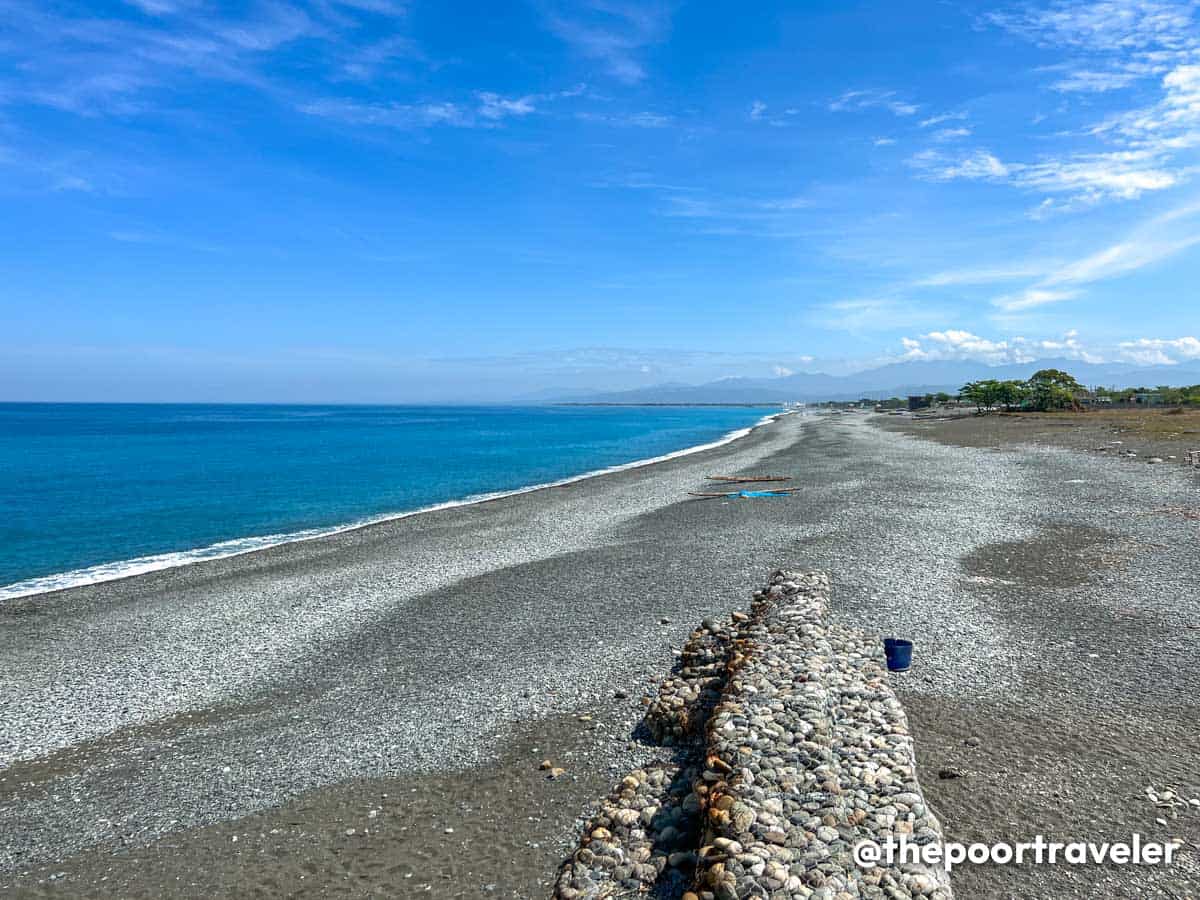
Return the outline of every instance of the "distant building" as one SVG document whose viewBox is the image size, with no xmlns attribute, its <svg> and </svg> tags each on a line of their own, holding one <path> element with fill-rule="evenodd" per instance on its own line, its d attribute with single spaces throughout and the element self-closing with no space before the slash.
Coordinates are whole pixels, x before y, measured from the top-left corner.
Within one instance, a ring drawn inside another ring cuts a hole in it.
<svg viewBox="0 0 1200 900">
<path fill-rule="evenodd" d="M 907 399 L 909 411 L 914 411 L 931 407 L 932 399 L 929 395 L 909 395 Z"/>
<path fill-rule="evenodd" d="M 1165 401 L 1163 395 L 1158 392 L 1139 392 L 1133 394 L 1131 400 L 1134 404 L 1152 406 L 1157 406 L 1162 405 Z"/>
</svg>

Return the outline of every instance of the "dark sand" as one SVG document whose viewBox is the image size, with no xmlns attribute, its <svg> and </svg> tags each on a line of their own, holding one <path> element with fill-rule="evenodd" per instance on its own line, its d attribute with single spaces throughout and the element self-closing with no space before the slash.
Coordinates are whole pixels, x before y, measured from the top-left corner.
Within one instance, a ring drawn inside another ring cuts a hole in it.
<svg viewBox="0 0 1200 900">
<path fill-rule="evenodd" d="M 1009 443 L 1000 451 L 944 446 L 880 431 L 859 415 L 774 425 L 728 447 L 641 470 L 239 558 L 0 608 L 0 659 L 7 665 L 45 632 L 64 633 L 79 656 L 102 661 L 108 627 L 148 605 L 163 619 L 208 624 L 204 598 L 251 595 L 261 604 L 281 596 L 304 616 L 303 586 L 319 584 L 322 598 L 352 591 L 373 609 L 328 637 L 305 630 L 282 667 L 208 705 L 189 704 L 0 771 L 0 825 L 11 860 L 0 880 L 5 897 L 543 897 L 581 817 L 625 771 L 657 752 L 632 741 L 643 692 L 670 666 L 670 652 L 702 616 L 746 606 L 750 592 L 773 566 L 825 568 L 834 576 L 834 613 L 853 623 L 916 638 L 916 666 L 898 682 L 914 729 L 923 786 L 952 840 L 1080 839 L 1181 838 L 1185 849 L 1174 868 L 961 866 L 952 877 L 958 897 L 1200 897 L 1200 809 L 1162 810 L 1147 801 L 1148 784 L 1200 797 L 1200 733 L 1196 522 L 1152 514 L 1155 506 L 1196 503 L 1198 487 L 1185 472 Z M 706 472 L 768 470 L 797 474 L 803 493 L 787 501 L 687 501 Z M 163 638 L 143 632 L 106 678 L 138 684 L 138 650 Z M 440 559 L 453 576 L 426 590 L 409 590 Z M 565 767 L 568 775 L 553 782 L 537 769 L 543 758 Z M 536 550 L 522 560 L 506 556 L 505 541 Z M 585 538 L 573 545 L 553 529 L 560 523 Z M 984 448 L 998 445 L 955 422 Z"/>
<path fill-rule="evenodd" d="M 1136 457 L 1126 457 L 1127 461 L 1145 463 L 1148 458 L 1156 456 L 1181 465 L 1185 464 L 1187 450 L 1200 448 L 1200 410 L 1158 407 L 1081 412 L 1019 413 L 993 413 L 981 416 L 959 412 L 952 416 L 923 413 L 914 416 L 880 417 L 879 421 L 887 428 L 929 438 L 947 444 L 968 447 L 1054 446 L 1120 457 L 1128 450 L 1136 453 Z"/>
</svg>

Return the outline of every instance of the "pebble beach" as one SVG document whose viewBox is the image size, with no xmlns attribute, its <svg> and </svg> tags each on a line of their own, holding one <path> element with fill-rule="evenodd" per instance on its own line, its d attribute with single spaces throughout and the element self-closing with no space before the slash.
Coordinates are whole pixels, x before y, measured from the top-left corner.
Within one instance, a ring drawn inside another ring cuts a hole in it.
<svg viewBox="0 0 1200 900">
<path fill-rule="evenodd" d="M 0 604 L 0 891 L 7 896 L 313 896 L 548 897 L 583 828 L 622 777 L 659 759 L 663 750 L 645 731 L 643 698 L 656 695 L 698 622 L 727 620 L 774 569 L 821 570 L 832 579 L 827 612 L 836 627 L 915 640 L 914 666 L 890 681 L 906 712 L 924 798 L 949 840 L 1014 840 L 1040 833 L 1081 840 L 1177 839 L 1182 847 L 1173 867 L 964 867 L 953 874 L 956 897 L 1190 897 L 1200 881 L 1200 740 L 1200 672 L 1194 664 L 1200 618 L 1200 522 L 1168 511 L 1200 508 L 1200 477 L 1177 466 L 1140 466 L 1050 445 L 961 446 L 864 415 L 782 417 L 723 447 L 557 487 L 421 515 L 268 550 Z M 792 475 L 799 492 L 788 498 L 693 500 L 709 473 L 767 472 Z"/>
</svg>

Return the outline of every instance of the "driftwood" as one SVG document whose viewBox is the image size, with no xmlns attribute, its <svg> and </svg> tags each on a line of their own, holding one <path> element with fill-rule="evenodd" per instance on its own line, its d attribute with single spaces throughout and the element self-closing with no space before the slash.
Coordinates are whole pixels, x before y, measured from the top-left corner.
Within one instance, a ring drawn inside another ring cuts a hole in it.
<svg viewBox="0 0 1200 900">
<path fill-rule="evenodd" d="M 726 483 L 748 483 L 771 482 L 783 482 L 789 480 L 790 476 L 744 476 L 710 475 L 706 477 L 710 480 L 718 481 Z"/>
<path fill-rule="evenodd" d="M 721 492 L 688 492 L 689 496 L 708 498 L 735 498 L 745 496 L 753 497 L 758 496 L 787 496 L 799 489 L 792 488 L 781 488 L 758 492 L 739 491 Z"/>
</svg>

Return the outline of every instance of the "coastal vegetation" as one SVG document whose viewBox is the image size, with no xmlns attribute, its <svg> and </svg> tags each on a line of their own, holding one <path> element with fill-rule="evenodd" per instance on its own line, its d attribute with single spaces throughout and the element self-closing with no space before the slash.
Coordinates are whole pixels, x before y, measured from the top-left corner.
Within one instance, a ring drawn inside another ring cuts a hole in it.
<svg viewBox="0 0 1200 900">
<path fill-rule="evenodd" d="M 1026 381 L 1014 380 L 998 381 L 992 379 L 970 382 L 962 387 L 959 395 L 965 400 L 975 404 L 980 413 L 1001 408 L 1008 410 L 1023 408 L 1044 411 L 1080 407 L 1079 397 L 1085 390 L 1072 375 L 1057 369 L 1043 369 L 1036 372 Z"/>
<path fill-rule="evenodd" d="M 1004 380 L 986 379 L 967 383 L 960 389 L 959 400 L 974 404 L 979 414 L 1001 410 L 1009 412 L 1020 410 L 1042 412 L 1065 410 L 1082 410 L 1088 407 L 1109 407 L 1115 404 L 1157 406 L 1200 406 L 1200 385 L 1185 386 L 1131 387 L 1117 390 L 1101 387 L 1089 389 L 1080 384 L 1075 377 L 1060 369 L 1041 369 L 1025 380 Z"/>
</svg>

